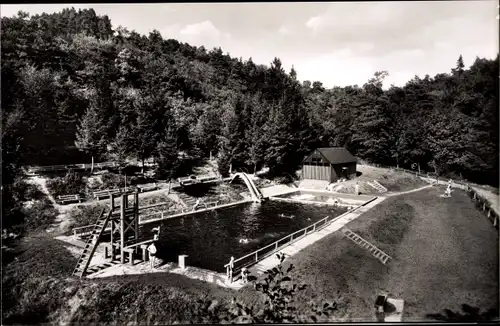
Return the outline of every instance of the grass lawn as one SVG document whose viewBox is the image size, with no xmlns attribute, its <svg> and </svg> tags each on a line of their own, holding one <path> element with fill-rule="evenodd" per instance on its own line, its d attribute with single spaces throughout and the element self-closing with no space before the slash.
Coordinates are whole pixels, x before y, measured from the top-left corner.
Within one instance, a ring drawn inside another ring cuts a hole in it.
<svg viewBox="0 0 500 326">
<path fill-rule="evenodd" d="M 357 166 L 357 170 L 360 175 L 353 179 L 340 183 L 344 187 L 338 191 L 345 193 L 354 193 L 356 183 L 358 183 L 360 192 L 363 194 L 378 194 L 378 191 L 367 184 L 367 182 L 372 182 L 376 180 L 385 187 L 386 187 L 389 192 L 396 192 L 412 190 L 429 184 L 414 175 L 405 172 L 359 164 Z"/>
<path fill-rule="evenodd" d="M 337 232 L 308 247 L 290 259 L 296 266 L 293 277 L 311 286 L 301 299 L 303 303 L 312 298 L 335 299 L 339 290 L 341 295 L 337 317 L 355 321 L 375 321 L 373 303 L 379 291 L 387 291 L 391 297 L 405 300 L 404 321 L 419 321 L 429 319 L 428 314 L 440 314 L 445 309 L 459 312 L 463 303 L 485 311 L 491 308 L 498 309 L 498 233 L 482 213 L 476 210 L 464 191 L 455 191 L 450 199 L 440 198 L 445 188 L 432 188 L 420 192 L 389 198 L 355 220 L 349 223 L 347 227 L 358 233 L 394 258 L 385 266 L 363 249 Z"/>
</svg>

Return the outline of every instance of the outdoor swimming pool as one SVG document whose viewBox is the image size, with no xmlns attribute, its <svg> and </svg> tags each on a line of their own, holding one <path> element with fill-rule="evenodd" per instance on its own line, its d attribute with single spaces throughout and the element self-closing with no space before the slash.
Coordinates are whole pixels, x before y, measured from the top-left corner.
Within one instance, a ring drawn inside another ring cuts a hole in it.
<svg viewBox="0 0 500 326">
<path fill-rule="evenodd" d="M 152 234 L 151 229 L 160 225 L 161 233 L 157 245 L 158 251 L 157 256 L 167 262 L 177 262 L 178 255 L 187 254 L 187 264 L 224 273 L 224 264 L 228 263 L 231 256 L 237 258 L 251 252 L 305 227 L 327 216 L 333 217 L 338 216 L 347 211 L 347 208 L 272 201 L 267 201 L 260 204 L 249 203 L 186 216 L 147 224 L 141 227 L 141 232 L 146 236 Z"/>
</svg>

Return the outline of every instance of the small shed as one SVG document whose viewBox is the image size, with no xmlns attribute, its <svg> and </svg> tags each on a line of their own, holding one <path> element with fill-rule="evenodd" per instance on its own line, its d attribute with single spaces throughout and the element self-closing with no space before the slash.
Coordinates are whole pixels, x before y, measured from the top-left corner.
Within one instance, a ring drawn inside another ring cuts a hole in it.
<svg viewBox="0 0 500 326">
<path fill-rule="evenodd" d="M 345 147 L 330 147 L 328 148 L 319 148 L 315 150 L 304 159 L 302 163 L 302 178 L 306 179 L 323 180 L 333 182 L 341 178 L 349 179 L 356 175 L 356 170 L 357 160 Z"/>
</svg>

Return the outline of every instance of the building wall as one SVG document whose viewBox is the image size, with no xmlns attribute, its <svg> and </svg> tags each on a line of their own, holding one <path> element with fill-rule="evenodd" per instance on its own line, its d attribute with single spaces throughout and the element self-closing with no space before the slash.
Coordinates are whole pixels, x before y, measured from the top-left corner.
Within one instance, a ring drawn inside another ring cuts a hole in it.
<svg viewBox="0 0 500 326">
<path fill-rule="evenodd" d="M 303 167 L 302 168 L 302 179 L 325 180 L 331 182 L 332 178 L 332 170 L 329 164 L 321 163 L 323 164 L 310 164 L 304 163 Z"/>
<path fill-rule="evenodd" d="M 354 163 L 350 163 L 342 164 L 332 165 L 332 170 L 333 180 L 331 181 L 336 181 L 337 179 L 345 177 L 342 174 L 342 169 L 343 167 L 347 167 L 347 173 L 349 177 L 350 178 L 354 178 L 356 175 L 356 163 L 352 162 Z"/>
<path fill-rule="evenodd" d="M 310 156 L 306 158 L 306 160 L 302 163 L 307 164 L 315 164 L 319 163 L 324 164 L 329 164 L 330 162 L 326 160 L 325 160 L 324 156 L 320 154 L 316 149 Z"/>
</svg>

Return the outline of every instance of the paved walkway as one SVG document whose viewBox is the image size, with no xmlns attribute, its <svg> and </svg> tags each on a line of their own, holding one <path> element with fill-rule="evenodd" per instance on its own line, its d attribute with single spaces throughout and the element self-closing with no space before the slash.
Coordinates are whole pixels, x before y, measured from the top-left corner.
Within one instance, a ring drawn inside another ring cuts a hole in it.
<svg viewBox="0 0 500 326">
<path fill-rule="evenodd" d="M 293 188 L 289 186 L 285 185 L 276 185 L 272 186 L 263 188 L 259 188 L 260 191 L 265 198 L 279 195 L 287 193 L 294 191 L 297 191 L 297 188 Z"/>
<path fill-rule="evenodd" d="M 280 251 L 287 256 L 293 255 L 315 242 L 340 229 L 345 225 L 380 203 L 386 199 L 386 197 L 378 197 L 378 198 L 365 206 L 363 206 L 352 212 L 342 216 L 321 230 L 310 234 L 297 241 Z M 275 254 L 264 259 L 249 269 L 252 275 L 260 275 L 265 271 L 278 265 L 279 261 Z"/>
<path fill-rule="evenodd" d="M 128 264 L 116 264 L 96 272 L 86 277 L 89 278 L 100 278 L 121 275 L 131 275 L 159 273 L 163 273 L 167 272 L 186 276 L 190 278 L 215 284 L 223 287 L 237 290 L 246 285 L 240 280 L 230 283 L 228 282 L 225 274 L 212 271 L 187 265 L 185 269 L 180 268 L 177 264 L 173 263 L 162 264 L 153 268 L 150 266 L 150 262 L 139 262 L 132 266 Z"/>
<path fill-rule="evenodd" d="M 421 190 L 433 187 L 432 185 L 428 185 L 416 189 L 400 192 L 392 193 L 388 193 L 384 195 L 388 197 L 389 197 L 402 195 L 415 192 L 421 191 Z"/>
</svg>

